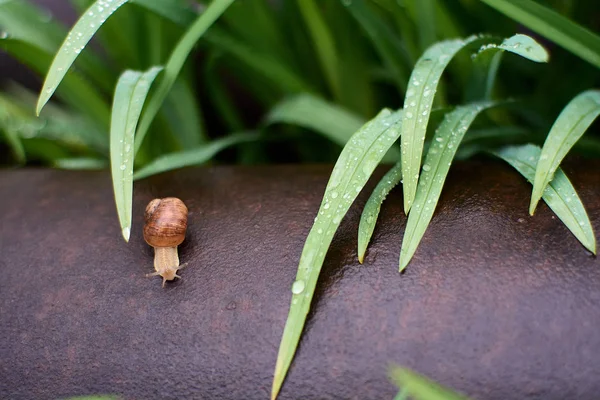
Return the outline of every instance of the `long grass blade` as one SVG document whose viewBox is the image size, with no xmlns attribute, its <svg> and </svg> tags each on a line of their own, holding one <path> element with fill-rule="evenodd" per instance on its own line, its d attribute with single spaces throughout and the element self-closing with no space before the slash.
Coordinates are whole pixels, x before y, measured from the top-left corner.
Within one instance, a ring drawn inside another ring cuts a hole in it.
<svg viewBox="0 0 600 400">
<path fill-rule="evenodd" d="M 470 125 L 481 111 L 490 107 L 495 103 L 487 102 L 481 102 L 458 107 L 452 112 L 447 115 L 437 130 L 422 167 L 422 172 L 413 207 L 409 215 L 400 253 L 399 270 L 404 270 L 414 254 L 432 218 L 451 164 L 458 147 Z"/>
<path fill-rule="evenodd" d="M 367 248 L 373 234 L 380 211 L 383 202 L 389 193 L 402 179 L 402 164 L 399 160 L 383 177 L 373 191 L 365 206 L 361 215 L 358 232 L 358 258 L 360 263 L 363 263 Z"/>
<path fill-rule="evenodd" d="M 589 251 L 596 254 L 596 241 L 592 226 L 584 207 L 573 186 L 561 168 L 557 168 L 554 173 L 554 177 L 545 188 L 542 194 L 542 198 L 573 234 Z M 535 167 L 543 152 L 538 146 L 529 144 L 521 146 L 510 146 L 493 153 L 510 164 L 530 182 L 533 182 L 536 175 Z"/>
<path fill-rule="evenodd" d="M 130 235 L 132 216 L 133 166 L 133 149 L 135 130 L 144 103 L 152 83 L 162 68 L 154 67 L 145 72 L 141 72 L 128 70 L 123 73 L 119 79 L 115 92 L 113 106 L 110 137 L 110 148 L 111 170 L 115 200 L 123 237 L 127 242 Z"/>
<path fill-rule="evenodd" d="M 103 23 L 120 7 L 128 0 L 99 0 L 92 4 L 88 9 L 80 18 L 68 34 L 65 40 L 56 54 L 48 72 L 39 96 L 36 112 L 39 115 L 42 109 L 56 90 L 58 86 L 73 63 L 84 48 Z"/>
<path fill-rule="evenodd" d="M 465 46 L 477 39 L 476 35 L 463 40 L 459 39 L 444 41 L 433 45 L 421 56 L 411 74 L 405 99 L 404 108 L 403 127 L 401 145 L 403 173 L 404 209 L 407 214 L 412 205 L 416 193 L 424 141 L 432 105 L 441 75 L 453 56 Z"/>
<path fill-rule="evenodd" d="M 555 42 L 569 51 L 594 65 L 600 68 L 600 36 L 590 31 L 552 10 L 538 3 L 531 0 L 481 0 L 485 3 L 514 20 L 520 23 L 539 34 Z"/>
<path fill-rule="evenodd" d="M 244 143 L 256 141 L 260 138 L 259 134 L 251 132 L 241 132 L 243 133 L 232 134 L 222 138 L 216 139 L 199 147 L 189 150 L 181 151 L 164 155 L 157 158 L 136 172 L 133 176 L 134 180 L 137 180 L 161 173 L 181 168 L 203 164 L 208 161 L 221 151 L 232 146 Z"/>
<path fill-rule="evenodd" d="M 235 0 L 213 0 L 210 4 L 185 33 L 177 44 L 165 66 L 164 72 L 158 86 L 150 99 L 139 124 L 135 140 L 135 152 L 137 153 L 147 133 L 154 118 L 158 112 L 183 67 L 188 56 L 196 43 L 208 29 Z"/>
<path fill-rule="evenodd" d="M 460 394 L 408 369 L 394 366 L 390 370 L 389 375 L 391 380 L 411 398 L 415 400 L 469 400 L 466 396 Z"/>
<path fill-rule="evenodd" d="M 532 216 L 536 207 L 548 183 L 552 180 L 553 176 L 559 165 L 572 147 L 581 137 L 592 123 L 600 114 L 600 90 L 588 90 L 576 96 L 563 110 L 553 125 L 545 142 L 537 165 L 529 212 Z"/>
<path fill-rule="evenodd" d="M 292 300 L 279 351 L 274 376 L 271 399 L 275 399 L 282 385 L 295 353 L 304 326 L 321 268 L 328 248 L 341 221 L 386 152 L 399 137 L 402 112 L 398 111 L 393 113 L 386 109 L 356 132 L 342 151 L 335 165 L 326 189 L 320 209 L 303 248 L 295 281 L 292 286 Z"/>
</svg>

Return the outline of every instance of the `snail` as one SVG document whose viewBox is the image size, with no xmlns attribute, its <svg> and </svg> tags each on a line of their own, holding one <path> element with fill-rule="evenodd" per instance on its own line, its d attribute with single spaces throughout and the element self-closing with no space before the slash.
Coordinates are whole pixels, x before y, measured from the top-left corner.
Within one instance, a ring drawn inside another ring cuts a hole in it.
<svg viewBox="0 0 600 400">
<path fill-rule="evenodd" d="M 145 222 L 143 233 L 145 241 L 155 249 L 154 264 L 155 272 L 145 276 L 161 276 L 163 279 L 163 288 L 166 281 L 181 277 L 175 273 L 185 265 L 179 265 L 179 259 L 177 250 L 177 246 L 184 241 L 186 232 L 188 209 L 180 199 L 172 197 L 160 199 L 154 199 L 147 206 L 145 212 Z"/>
</svg>

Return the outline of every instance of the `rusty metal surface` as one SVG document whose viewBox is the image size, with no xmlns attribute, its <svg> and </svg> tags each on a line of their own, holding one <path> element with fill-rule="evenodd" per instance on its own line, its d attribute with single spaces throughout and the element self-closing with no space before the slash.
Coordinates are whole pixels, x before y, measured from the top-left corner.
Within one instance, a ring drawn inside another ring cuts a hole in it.
<svg viewBox="0 0 600 400">
<path fill-rule="evenodd" d="M 266 399 L 290 299 L 290 291 L 302 246 L 318 207 L 331 167 L 300 167 L 276 167 L 195 169 L 161 176 L 135 184 L 133 236 L 128 246 L 121 240 L 108 173 L 26 170 L 0 171 L 0 399 L 50 399 L 90 393 L 118 393 L 126 399 Z M 299 350 L 281 394 L 281 399 L 392 399 L 395 389 L 385 376 L 388 363 L 403 364 L 479 399 L 597 399 L 600 392 L 600 262 L 586 252 L 544 204 L 533 218 L 527 215 L 530 186 L 506 165 L 469 163 L 454 166 L 436 214 L 406 274 L 396 273 L 405 218 L 399 189 L 388 197 L 364 265 L 356 261 L 356 234 L 360 209 L 354 206 L 340 227 L 323 270 L 313 310 Z M 161 280 L 143 277 L 152 270 L 152 248 L 145 244 L 142 237 L 143 208 L 152 197 L 179 196 L 190 209 L 187 241 L 180 247 L 181 261 L 190 265 L 181 272 L 183 279 L 161 288 Z M 597 232 L 600 227 L 600 164 L 593 163 L 568 171 L 586 205 Z"/>
</svg>

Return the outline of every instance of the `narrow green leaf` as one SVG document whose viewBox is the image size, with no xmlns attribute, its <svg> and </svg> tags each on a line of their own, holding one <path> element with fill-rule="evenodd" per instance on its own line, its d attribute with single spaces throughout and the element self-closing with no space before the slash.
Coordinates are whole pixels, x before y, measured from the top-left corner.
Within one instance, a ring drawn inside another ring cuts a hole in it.
<svg viewBox="0 0 600 400">
<path fill-rule="evenodd" d="M 339 64 L 334 40 L 322 15 L 322 14 L 314 0 L 302 0 L 298 5 L 307 25 L 319 58 L 319 61 L 324 72 L 331 91 L 336 99 L 341 99 L 341 89 L 339 79 L 340 75 L 338 69 Z"/>
<path fill-rule="evenodd" d="M 491 43 L 483 45 L 473 57 L 474 61 L 474 70 L 472 75 L 468 98 L 470 100 L 491 100 L 491 95 L 494 85 L 503 51 L 507 51 L 516 54 L 535 62 L 548 62 L 549 56 L 545 48 L 529 36 L 521 34 L 516 34 L 499 44 Z"/>
<path fill-rule="evenodd" d="M 422 173 L 412 209 L 409 215 L 400 253 L 399 270 L 404 270 L 414 254 L 432 218 L 453 158 L 462 139 L 471 124 L 480 112 L 492 106 L 491 102 L 481 102 L 458 107 L 452 112 L 447 115 L 437 130 L 422 167 Z"/>
<path fill-rule="evenodd" d="M 367 248 L 375 228 L 382 204 L 389 193 L 402 179 L 402 164 L 399 160 L 383 177 L 373 191 L 365 206 L 361 215 L 358 232 L 358 258 L 360 263 L 363 263 Z"/>
<path fill-rule="evenodd" d="M 161 67 L 153 67 L 145 72 L 127 70 L 120 77 L 115 90 L 111 123 L 110 144 L 111 171 L 116 205 L 123 236 L 125 241 L 129 241 L 132 217 L 133 165 L 134 158 L 133 149 L 135 130 L 145 100 L 152 84 L 157 75 L 162 69 Z"/>
<path fill-rule="evenodd" d="M 65 78 L 64 85 L 60 88 L 58 93 L 61 99 L 84 114 L 89 116 L 101 125 L 106 124 L 110 116 L 110 109 L 102 97 L 93 86 L 72 70 Z M 51 55 L 42 49 L 33 44 L 20 39 L 14 39 L 9 36 L 4 38 L 0 37 L 0 48 L 15 56 L 19 61 L 28 66 L 37 73 L 43 74 L 51 60 Z"/>
<path fill-rule="evenodd" d="M 573 234 L 587 249 L 596 255 L 596 241 L 591 223 L 582 203 L 570 181 L 561 169 L 557 168 L 552 179 L 543 191 L 542 198 Z M 538 146 L 529 144 L 521 146 L 510 146 L 493 153 L 510 164 L 530 182 L 534 181 L 536 174 L 535 166 L 543 152 Z"/>
<path fill-rule="evenodd" d="M 124 4 L 127 0 L 98 0 L 83 14 L 68 34 L 66 39 L 57 53 L 47 74 L 40 95 L 36 109 L 36 113 L 39 115 L 42 109 L 56 90 L 58 86 L 75 60 L 100 27 L 118 8 Z"/>
<path fill-rule="evenodd" d="M 342 146 L 346 144 L 350 138 L 365 122 L 363 118 L 341 107 L 326 101 L 319 97 L 307 94 L 301 94 L 283 100 L 274 107 L 269 113 L 266 118 L 266 122 L 270 124 L 281 123 L 293 124 L 319 132 L 330 140 Z"/>
<path fill-rule="evenodd" d="M 244 133 L 233 134 L 210 142 L 197 148 L 168 154 L 157 158 L 135 173 L 133 179 L 137 180 L 168 171 L 172 170 L 201 164 L 208 161 L 221 151 L 234 145 L 258 140 L 260 136 L 255 133 L 244 132 Z"/>
<path fill-rule="evenodd" d="M 566 155 L 573 146 L 581 137 L 592 123 L 600 114 L 600 90 L 588 90 L 578 95 L 564 108 L 552 127 L 545 142 L 537 165 L 529 212 L 532 216 L 536 207 L 547 185 L 553 178 L 554 173 Z"/>
<path fill-rule="evenodd" d="M 185 27 L 193 23 L 197 15 L 190 7 L 186 7 L 181 1 L 165 0 L 130 0 L 131 3 L 140 5 L 169 20 L 181 26 Z"/>
<path fill-rule="evenodd" d="M 102 159 L 87 157 L 80 157 L 78 158 L 65 158 L 57 159 L 53 161 L 53 166 L 56 168 L 70 170 L 102 170 L 107 168 L 108 164 L 106 160 Z"/>
<path fill-rule="evenodd" d="M 213 0 L 209 5 L 186 32 L 177 44 L 166 64 L 162 78 L 156 90 L 151 97 L 140 121 L 135 140 L 135 154 L 138 151 L 147 133 L 154 118 L 158 112 L 183 67 L 188 56 L 196 43 L 206 31 L 235 0 Z"/>
<path fill-rule="evenodd" d="M 358 22 L 369 37 L 380 56 L 388 69 L 392 71 L 394 79 L 398 87 L 401 91 L 405 91 L 407 84 L 406 78 L 410 69 L 411 65 L 408 54 L 401 41 L 389 26 L 371 10 L 364 0 L 354 0 L 352 1 L 342 1 L 350 13 Z"/>
<path fill-rule="evenodd" d="M 594 65 L 600 68 L 600 36 L 599 36 L 552 10 L 531 0 L 483 0 L 483 2 L 494 8 L 512 19 L 524 25 L 539 34 L 555 42 L 569 51 Z"/>
<path fill-rule="evenodd" d="M 400 388 L 412 398 L 416 400 L 468 400 L 468 398 L 427 378 L 408 369 L 394 366 L 390 370 L 390 379 Z"/>
<path fill-rule="evenodd" d="M 391 112 L 385 108 L 376 117 L 361 128 L 354 134 L 342 151 L 335 165 L 329 180 L 320 209 L 305 243 L 300 260 L 295 282 L 292 286 L 292 299 L 288 317 L 280 345 L 274 376 L 271 399 L 275 399 L 282 385 L 295 353 L 306 319 L 322 265 L 328 248 L 341 221 L 386 152 L 395 142 L 400 134 L 401 111 Z"/>
<path fill-rule="evenodd" d="M 404 209 L 407 214 L 412 205 L 416 193 L 424 141 L 432 105 L 441 75 L 453 56 L 464 47 L 476 40 L 478 36 L 472 36 L 468 38 L 444 41 L 433 45 L 421 56 L 411 74 L 405 99 L 401 146 L 403 169 Z"/>
</svg>

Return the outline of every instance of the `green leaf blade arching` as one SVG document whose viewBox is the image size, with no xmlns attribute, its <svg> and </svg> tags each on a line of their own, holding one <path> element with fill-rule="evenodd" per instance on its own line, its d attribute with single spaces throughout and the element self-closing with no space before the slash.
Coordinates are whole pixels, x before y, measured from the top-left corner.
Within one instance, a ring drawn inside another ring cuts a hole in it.
<svg viewBox="0 0 600 400">
<path fill-rule="evenodd" d="M 531 0 L 481 0 L 485 3 L 514 20 L 520 23 L 539 34 L 553 41 L 574 54 L 600 68 L 600 36 L 595 34 L 556 12 L 540 4 Z"/>
<path fill-rule="evenodd" d="M 459 107 L 447 115 L 437 130 L 424 162 L 414 203 L 409 215 L 400 253 L 399 267 L 400 271 L 404 270 L 414 254 L 432 218 L 452 161 L 463 137 L 471 124 L 480 112 L 492 106 L 492 102 L 481 102 Z"/>
<path fill-rule="evenodd" d="M 465 396 L 455 392 L 427 378 L 408 369 L 395 366 L 393 366 L 390 371 L 389 375 L 391 379 L 398 387 L 402 389 L 401 393 L 405 396 L 415 400 L 470 400 Z"/>
<path fill-rule="evenodd" d="M 208 29 L 225 11 L 235 0 L 213 0 L 185 33 L 177 44 L 167 62 L 160 82 L 156 90 L 151 97 L 139 123 L 135 141 L 135 154 L 138 151 L 155 117 L 175 82 L 196 42 L 200 39 Z"/>
<path fill-rule="evenodd" d="M 365 206 L 361 215 L 358 232 L 358 258 L 360 263 L 363 263 L 367 248 L 374 231 L 382 204 L 388 194 L 402 179 L 402 164 L 400 160 L 385 174 L 373 191 Z"/>
<path fill-rule="evenodd" d="M 126 0 L 98 0 L 88 8 L 68 34 L 65 40 L 56 54 L 48 72 L 40 93 L 36 109 L 36 113 L 39 115 L 42 109 L 56 90 L 56 89 L 75 60 L 103 23 L 120 7 L 128 1 Z"/>
<path fill-rule="evenodd" d="M 412 73 L 409 81 L 404 104 L 404 115 L 402 125 L 402 138 L 401 142 L 404 201 L 404 207 L 406 214 L 410 210 L 416 193 L 424 142 L 434 97 L 441 75 L 453 56 L 464 47 L 476 40 L 476 35 L 463 40 L 459 39 L 440 42 L 428 48 L 418 61 Z"/>
<path fill-rule="evenodd" d="M 116 205 L 123 236 L 125 241 L 129 241 L 132 217 L 133 167 L 134 156 L 133 150 L 135 131 L 140 114 L 152 83 L 162 68 L 154 67 L 145 72 L 141 72 L 128 70 L 123 73 L 119 79 L 115 92 L 112 113 L 110 136 L 110 150 L 111 172 Z"/>
<path fill-rule="evenodd" d="M 584 207 L 573 186 L 562 170 L 557 168 L 552 179 L 542 194 L 542 198 L 579 241 L 592 253 L 596 254 L 596 241 L 592 226 Z M 505 147 L 493 154 L 507 162 L 530 182 L 534 181 L 536 174 L 535 167 L 542 153 L 539 146 L 529 145 Z"/>
<path fill-rule="evenodd" d="M 600 90 L 588 90 L 575 97 L 563 110 L 553 125 L 543 146 L 539 160 L 537 165 L 529 213 L 533 215 L 538 202 L 542 196 L 547 184 L 551 181 L 554 174 L 561 162 L 573 146 L 581 137 L 594 120 L 600 115 Z"/>
<path fill-rule="evenodd" d="M 222 150 L 231 146 L 238 144 L 257 140 L 260 137 L 254 133 L 238 133 L 214 140 L 209 143 L 193 149 L 182 151 L 161 156 L 152 161 L 134 174 L 132 179 L 137 180 L 160 173 L 180 168 L 201 164 L 209 160 Z"/>
<path fill-rule="evenodd" d="M 329 181 L 317 216 L 305 243 L 300 260 L 295 282 L 292 286 L 292 299 L 279 350 L 274 376 L 271 399 L 275 399 L 280 390 L 297 348 L 310 306 L 321 268 L 325 259 L 325 255 L 341 221 L 382 158 L 399 137 L 402 112 L 398 111 L 393 113 L 386 109 L 382 111 L 372 120 L 366 124 L 354 134 L 342 151 L 335 165 Z"/>
</svg>

